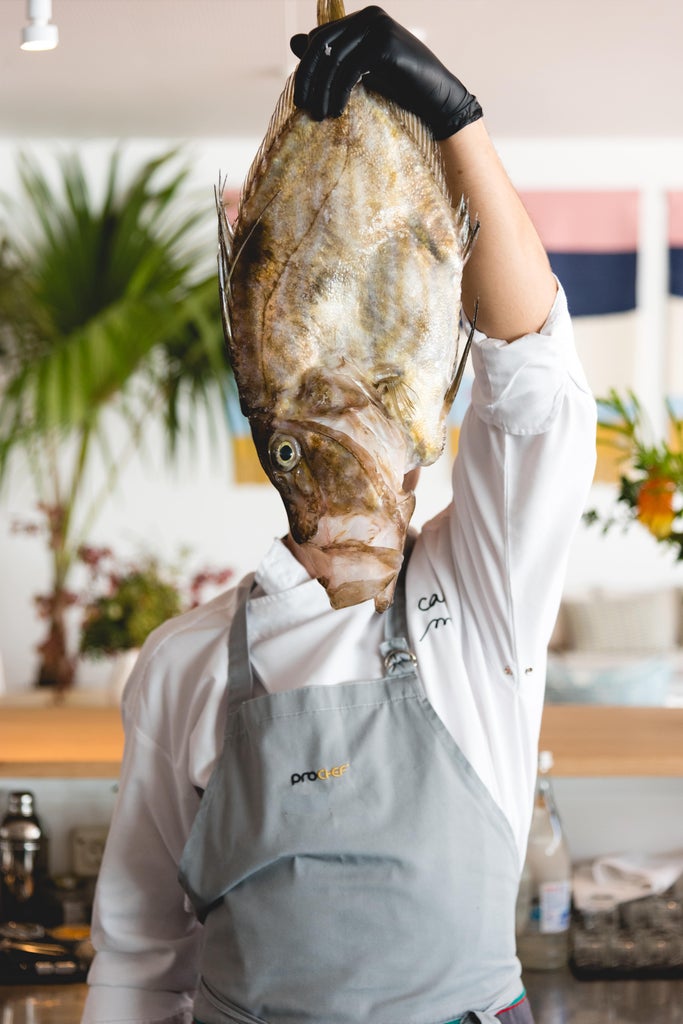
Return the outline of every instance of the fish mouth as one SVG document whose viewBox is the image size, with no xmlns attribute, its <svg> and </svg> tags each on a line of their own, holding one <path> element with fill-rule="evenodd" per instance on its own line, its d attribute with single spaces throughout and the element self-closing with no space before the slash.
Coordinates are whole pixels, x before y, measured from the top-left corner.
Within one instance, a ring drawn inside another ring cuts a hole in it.
<svg viewBox="0 0 683 1024">
<path fill-rule="evenodd" d="M 382 527 L 376 520 L 371 522 L 362 517 L 325 517 L 319 522 L 316 534 L 300 547 L 303 562 L 309 573 L 319 581 L 326 591 L 331 605 L 335 610 L 373 599 L 378 612 L 385 611 L 392 602 L 398 575 L 403 563 L 405 540 L 415 501 L 412 491 L 396 507 L 397 515 L 383 522 Z"/>
<path fill-rule="evenodd" d="M 368 543 L 349 541 L 320 547 L 310 542 L 303 547 L 312 573 L 326 590 L 331 605 L 335 610 L 373 599 L 377 610 L 384 611 L 391 603 L 399 571 L 403 562 L 403 554 L 401 549 L 374 546 Z"/>
</svg>

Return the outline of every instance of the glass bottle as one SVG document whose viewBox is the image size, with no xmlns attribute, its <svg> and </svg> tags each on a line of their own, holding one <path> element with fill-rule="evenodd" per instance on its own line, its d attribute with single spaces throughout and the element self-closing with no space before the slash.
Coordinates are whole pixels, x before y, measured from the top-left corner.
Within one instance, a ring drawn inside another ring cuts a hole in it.
<svg viewBox="0 0 683 1024">
<path fill-rule="evenodd" d="M 7 812 L 0 826 L 0 920 L 25 923 L 41 921 L 43 894 L 47 873 L 47 839 L 35 811 L 33 793 L 23 791 L 10 793 Z"/>
<path fill-rule="evenodd" d="M 554 798 L 549 774 L 553 764 L 552 752 L 542 751 L 539 755 L 538 773 L 533 810 L 525 863 L 520 882 L 517 910 L 517 952 L 524 968 L 544 970 L 560 968 L 567 963 L 569 951 L 569 935 L 571 900 L 571 859 Z"/>
</svg>

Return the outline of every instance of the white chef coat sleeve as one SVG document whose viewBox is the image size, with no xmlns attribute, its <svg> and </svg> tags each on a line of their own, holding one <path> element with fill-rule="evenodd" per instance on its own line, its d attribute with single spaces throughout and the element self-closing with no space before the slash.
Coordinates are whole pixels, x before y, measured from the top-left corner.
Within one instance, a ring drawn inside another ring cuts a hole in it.
<svg viewBox="0 0 683 1024">
<path fill-rule="evenodd" d="M 460 594 L 472 614 L 493 675 L 519 683 L 536 672 L 532 681 L 541 686 L 545 654 L 559 605 L 569 551 L 592 480 L 595 462 L 596 407 L 577 355 L 564 292 L 560 286 L 544 328 L 509 344 L 475 333 L 471 354 L 475 373 L 471 403 L 462 426 L 459 449 L 453 470 L 454 512 L 451 518 L 452 544 Z"/>
<path fill-rule="evenodd" d="M 164 627 L 146 643 L 124 693 L 123 714 L 126 740 L 119 790 L 97 886 L 91 935 L 97 954 L 89 972 L 89 991 L 81 1024 L 102 1024 L 115 1021 L 142 1024 L 188 1024 L 192 1019 L 192 998 L 197 979 L 198 946 L 202 929 L 186 902 L 177 878 L 178 862 L 200 798 L 188 778 L 173 761 L 172 732 L 160 711 L 158 695 L 168 680 L 156 679 L 153 688 L 148 684 L 150 675 L 165 675 L 164 660 L 158 658 L 158 649 L 164 642 Z M 173 713 L 174 693 L 168 692 L 169 714 Z"/>
</svg>

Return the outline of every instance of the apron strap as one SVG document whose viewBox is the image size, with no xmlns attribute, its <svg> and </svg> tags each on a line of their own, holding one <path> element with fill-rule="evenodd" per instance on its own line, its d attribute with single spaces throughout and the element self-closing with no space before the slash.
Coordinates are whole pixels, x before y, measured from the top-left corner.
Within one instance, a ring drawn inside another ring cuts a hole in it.
<svg viewBox="0 0 683 1024">
<path fill-rule="evenodd" d="M 406 538 L 403 561 L 396 585 L 393 602 L 384 614 L 384 640 L 380 645 L 380 653 L 384 661 L 385 675 L 390 676 L 415 667 L 417 659 L 408 644 L 407 635 L 406 595 L 405 584 L 408 564 L 415 542 L 416 534 L 410 530 Z"/>
<path fill-rule="evenodd" d="M 247 607 L 249 596 L 254 586 L 255 574 L 250 574 L 240 582 L 236 596 L 236 607 L 229 635 L 228 707 L 227 723 L 231 713 L 243 702 L 250 699 L 253 691 L 253 678 L 249 655 L 247 621 Z"/>
</svg>

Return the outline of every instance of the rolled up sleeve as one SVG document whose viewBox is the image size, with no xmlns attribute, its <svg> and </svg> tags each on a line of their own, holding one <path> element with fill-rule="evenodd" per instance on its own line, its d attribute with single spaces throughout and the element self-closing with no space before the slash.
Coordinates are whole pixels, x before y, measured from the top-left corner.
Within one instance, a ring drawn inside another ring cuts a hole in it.
<svg viewBox="0 0 683 1024">
<path fill-rule="evenodd" d="M 478 417 L 486 423 L 512 435 L 541 434 L 549 428 L 558 415 L 568 384 L 572 382 L 587 395 L 591 393 L 574 346 L 573 332 L 564 291 L 559 286 L 556 298 L 545 324 L 538 333 L 530 334 L 513 343 L 488 338 L 475 330 L 472 349 L 472 358 L 475 376 L 472 394 L 472 405 Z"/>
</svg>

